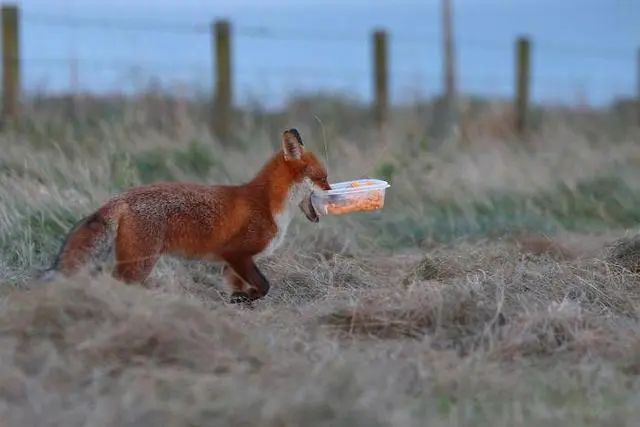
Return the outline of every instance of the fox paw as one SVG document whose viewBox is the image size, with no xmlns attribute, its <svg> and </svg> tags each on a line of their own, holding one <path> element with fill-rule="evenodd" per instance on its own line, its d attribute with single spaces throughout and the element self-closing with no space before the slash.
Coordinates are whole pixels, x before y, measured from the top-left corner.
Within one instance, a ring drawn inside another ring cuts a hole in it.
<svg viewBox="0 0 640 427">
<path fill-rule="evenodd" d="M 234 304 L 241 304 L 245 306 L 250 307 L 251 305 L 251 299 L 247 293 L 243 292 L 235 292 L 231 294 L 229 303 Z"/>
</svg>

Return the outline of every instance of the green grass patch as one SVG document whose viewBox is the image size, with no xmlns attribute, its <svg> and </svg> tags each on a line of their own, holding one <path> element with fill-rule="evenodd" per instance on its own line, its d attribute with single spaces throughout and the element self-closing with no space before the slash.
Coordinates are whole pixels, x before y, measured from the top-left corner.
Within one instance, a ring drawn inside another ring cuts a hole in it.
<svg viewBox="0 0 640 427">
<path fill-rule="evenodd" d="M 221 163 L 215 156 L 211 147 L 193 140 L 185 149 L 162 149 L 156 148 L 131 155 L 123 153 L 118 153 L 111 158 L 113 175 L 112 180 L 116 189 L 123 189 L 138 184 L 144 184 L 162 181 L 177 181 L 184 175 L 200 179 L 205 178 L 213 168 L 222 167 Z"/>
<path fill-rule="evenodd" d="M 509 192 L 490 192 L 483 198 L 474 197 L 467 202 L 427 199 L 423 201 L 423 208 L 420 215 L 411 212 L 407 214 L 392 214 L 393 205 L 383 212 L 362 217 L 369 227 L 376 228 L 379 242 L 385 246 L 394 247 L 418 245 L 426 241 L 446 242 L 460 238 L 473 238 L 497 236 L 515 232 L 535 232 L 553 234 L 559 230 L 580 231 L 597 231 L 609 228 L 633 227 L 640 222 L 640 192 L 632 188 L 621 178 L 608 176 L 586 180 L 571 188 L 564 184 L 559 184 L 552 190 L 531 194 L 524 194 Z"/>
<path fill-rule="evenodd" d="M 20 265 L 35 261 L 38 265 L 53 257 L 70 229 L 81 217 L 75 212 L 64 209 L 36 211 L 25 212 L 13 227 L 2 231 L 0 235 L 0 255 L 6 264 L 13 265 Z"/>
</svg>

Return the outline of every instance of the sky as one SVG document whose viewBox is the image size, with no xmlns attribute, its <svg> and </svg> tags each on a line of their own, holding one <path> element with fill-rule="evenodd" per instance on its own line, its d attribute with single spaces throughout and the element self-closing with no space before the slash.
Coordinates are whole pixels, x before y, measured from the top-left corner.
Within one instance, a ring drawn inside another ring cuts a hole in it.
<svg viewBox="0 0 640 427">
<path fill-rule="evenodd" d="M 25 82 L 26 90 L 57 92 L 80 90 L 100 92 L 133 91 L 146 87 L 153 78 L 166 87 L 184 87 L 207 94 L 211 90 L 212 70 L 210 23 L 217 19 L 229 19 L 233 27 L 234 94 L 238 104 L 256 99 L 269 105 L 303 92 L 323 90 L 345 93 L 366 101 L 372 97 L 370 32 L 378 27 L 390 33 L 390 72 L 392 100 L 402 102 L 440 93 L 442 86 L 440 0 L 216 0 L 20 0 Z M 461 93 L 510 97 L 514 87 L 514 43 L 517 36 L 526 35 L 532 39 L 532 93 L 538 102 L 605 104 L 619 97 L 629 97 L 637 93 L 637 58 L 640 41 L 640 0 L 454 0 L 454 30 L 457 43 L 458 85 Z"/>
</svg>

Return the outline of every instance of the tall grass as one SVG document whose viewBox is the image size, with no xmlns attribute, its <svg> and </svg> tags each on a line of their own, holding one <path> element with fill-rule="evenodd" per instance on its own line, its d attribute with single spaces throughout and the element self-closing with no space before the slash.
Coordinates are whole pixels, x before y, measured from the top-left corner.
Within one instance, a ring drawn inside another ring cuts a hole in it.
<svg viewBox="0 0 640 427">
<path fill-rule="evenodd" d="M 611 246 L 618 238 L 632 234 L 640 217 L 638 129 L 620 127 L 605 113 L 540 110 L 533 133 L 523 142 L 511 134 L 507 111 L 470 107 L 459 133 L 444 141 L 433 139 L 424 124 L 430 107 L 398 109 L 387 139 L 380 139 L 362 108 L 337 99 L 295 100 L 292 110 L 279 113 L 242 112 L 233 144 L 224 146 L 209 135 L 199 106 L 163 104 L 152 115 L 148 100 L 119 107 L 97 104 L 78 111 L 73 124 L 64 123 L 65 113 L 39 105 L 24 128 L 0 133 L 0 418 L 6 425 L 268 425 L 398 425 L 634 425 L 638 416 L 639 324 L 638 242 L 630 237 Z M 278 146 L 278 135 L 285 125 L 300 128 L 308 148 L 323 156 L 325 135 L 331 181 L 367 176 L 387 178 L 392 183 L 382 212 L 323 218 L 317 226 L 297 216 L 284 249 L 259 264 L 273 284 L 272 292 L 251 311 L 228 305 L 218 268 L 207 263 L 162 259 L 147 287 L 123 286 L 105 274 L 38 285 L 30 280 L 34 272 L 50 264 L 67 229 L 116 191 L 158 180 L 191 180 L 208 183 L 240 182 L 249 178 Z"/>
</svg>

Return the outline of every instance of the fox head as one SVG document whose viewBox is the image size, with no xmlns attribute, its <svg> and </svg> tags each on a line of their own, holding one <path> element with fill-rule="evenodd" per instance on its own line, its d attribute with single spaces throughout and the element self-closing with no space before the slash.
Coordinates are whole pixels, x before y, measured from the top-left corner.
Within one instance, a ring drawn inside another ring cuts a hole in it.
<svg viewBox="0 0 640 427">
<path fill-rule="evenodd" d="M 320 160 L 311 152 L 304 150 L 304 145 L 299 133 L 296 129 L 293 128 L 283 131 L 283 151 L 285 160 L 290 170 L 293 174 L 296 182 L 301 182 L 308 179 L 313 186 L 323 190 L 330 190 L 331 188 L 327 180 L 327 170 Z"/>
<path fill-rule="evenodd" d="M 327 170 L 320 160 L 311 152 L 306 151 L 299 132 L 294 128 L 283 131 L 283 150 L 285 162 L 289 167 L 294 176 L 295 181 L 301 183 L 306 181 L 314 187 L 324 190 L 330 190 L 331 188 L 327 180 Z M 300 203 L 299 207 L 308 219 L 313 222 L 318 222 L 319 218 L 311 202 L 310 191 Z"/>
</svg>

